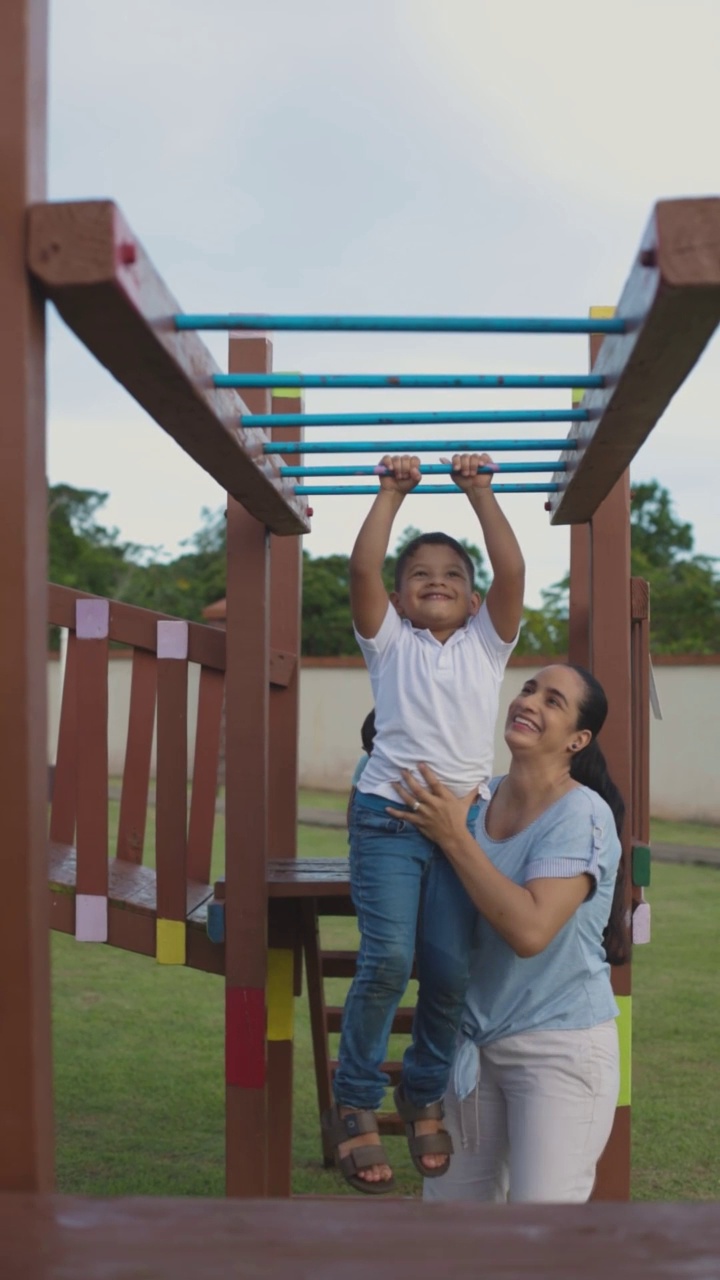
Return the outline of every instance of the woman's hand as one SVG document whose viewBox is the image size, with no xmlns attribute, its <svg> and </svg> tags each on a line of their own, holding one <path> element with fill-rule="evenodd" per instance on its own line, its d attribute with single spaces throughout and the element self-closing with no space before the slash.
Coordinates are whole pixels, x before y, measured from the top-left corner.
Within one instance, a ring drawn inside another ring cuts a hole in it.
<svg viewBox="0 0 720 1280">
<path fill-rule="evenodd" d="M 402 801 L 412 811 L 387 809 L 391 816 L 409 822 L 431 841 L 439 846 L 450 856 L 454 845 L 467 834 L 467 816 L 470 808 L 477 798 L 477 787 L 462 797 L 457 797 L 441 783 L 431 768 L 425 764 L 419 764 L 418 768 L 427 785 L 422 785 L 408 770 L 402 770 L 403 782 L 393 783 Z"/>
</svg>

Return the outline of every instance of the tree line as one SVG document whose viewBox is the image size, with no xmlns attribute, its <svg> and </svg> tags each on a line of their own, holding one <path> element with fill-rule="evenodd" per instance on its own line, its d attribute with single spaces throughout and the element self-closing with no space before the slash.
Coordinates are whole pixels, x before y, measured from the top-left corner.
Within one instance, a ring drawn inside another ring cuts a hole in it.
<svg viewBox="0 0 720 1280">
<path fill-rule="evenodd" d="M 191 620 L 202 620 L 202 609 L 225 595 L 225 512 L 203 511 L 201 528 L 188 539 L 180 555 L 164 559 L 160 550 L 122 541 L 118 531 L 101 523 L 101 513 L 108 494 L 61 484 L 49 488 L 49 578 L 54 582 Z M 631 574 L 649 580 L 651 608 L 650 637 L 652 653 L 715 653 L 720 651 L 720 578 L 716 558 L 695 554 L 693 526 L 675 516 L 670 492 L 654 480 L 634 487 L 631 500 Z M 357 654 L 349 607 L 349 557 L 341 554 L 318 557 L 303 552 L 302 653 L 308 656 L 337 656 Z M 526 608 L 517 653 L 545 655 L 567 653 L 569 576 L 542 591 L 540 608 Z M 478 589 L 483 593 L 489 584 L 488 568 L 481 548 L 462 542 L 475 564 Z M 391 588 L 396 556 L 418 531 L 411 527 L 404 529 L 385 565 L 387 586 Z"/>
</svg>

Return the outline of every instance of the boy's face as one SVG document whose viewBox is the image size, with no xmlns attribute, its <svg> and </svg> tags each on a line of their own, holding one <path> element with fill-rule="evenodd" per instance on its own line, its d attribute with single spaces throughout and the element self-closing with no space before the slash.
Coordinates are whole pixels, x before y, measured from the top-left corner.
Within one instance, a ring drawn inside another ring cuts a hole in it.
<svg viewBox="0 0 720 1280">
<path fill-rule="evenodd" d="M 405 566 L 399 590 L 391 594 L 391 600 L 400 616 L 409 620 L 415 627 L 428 629 L 442 643 L 479 611 L 481 600 L 479 594 L 471 589 L 468 571 L 462 559 L 453 548 L 440 544 L 423 544 Z"/>
</svg>

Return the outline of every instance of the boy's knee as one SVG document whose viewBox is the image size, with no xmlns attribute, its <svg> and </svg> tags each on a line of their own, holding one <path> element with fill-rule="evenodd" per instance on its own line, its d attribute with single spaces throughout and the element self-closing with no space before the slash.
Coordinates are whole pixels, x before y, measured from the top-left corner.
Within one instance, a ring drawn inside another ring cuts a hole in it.
<svg viewBox="0 0 720 1280">
<path fill-rule="evenodd" d="M 408 958 L 403 951 L 389 951 L 385 956 L 374 957 L 372 961 L 365 963 L 363 967 L 363 979 L 370 991 L 370 995 L 374 989 L 380 994 L 400 994 L 404 993 L 410 978 L 412 967 L 412 957 Z"/>
</svg>

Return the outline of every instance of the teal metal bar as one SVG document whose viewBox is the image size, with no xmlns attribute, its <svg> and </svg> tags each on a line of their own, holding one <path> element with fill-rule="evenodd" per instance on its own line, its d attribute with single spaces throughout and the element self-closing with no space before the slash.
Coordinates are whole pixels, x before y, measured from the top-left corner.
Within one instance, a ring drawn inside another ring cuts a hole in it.
<svg viewBox="0 0 720 1280">
<path fill-rule="evenodd" d="M 239 374 L 215 374 L 213 380 L 215 386 L 227 388 L 306 389 L 503 389 L 515 390 L 522 389 L 554 390 L 559 389 L 600 389 L 606 384 L 603 375 L 544 375 L 416 374 L 305 374 L 295 373 L 261 374 L 243 373 Z"/>
<path fill-rule="evenodd" d="M 387 469 L 379 465 L 373 466 L 339 466 L 281 466 L 280 472 L 283 477 L 358 476 L 376 476 L 388 473 Z M 532 473 L 567 471 L 567 463 L 559 461 L 543 462 L 500 463 L 493 467 L 484 466 L 478 469 L 479 474 Z M 434 475 L 452 475 L 452 466 L 440 464 L 422 464 L 421 470 L 423 476 Z"/>
<path fill-rule="evenodd" d="M 294 491 L 297 496 L 340 495 L 373 495 L 379 492 L 379 486 L 363 485 L 355 486 L 296 486 Z M 521 484 L 493 485 L 493 493 L 550 493 L 559 491 L 560 485 L 555 483 L 539 484 Z M 463 491 L 454 485 L 420 485 L 410 491 L 410 495 L 459 494 Z"/>
<path fill-rule="evenodd" d="M 265 442 L 262 450 L 267 454 L 346 453 L 372 452 L 380 455 L 431 452 L 492 452 L 543 451 L 550 452 L 577 449 L 577 441 L 570 438 L 556 439 L 523 439 L 459 440 L 455 439 L 415 440 L 333 441 Z"/>
<path fill-rule="evenodd" d="M 626 321 L 620 318 L 515 317 L 509 316 L 492 317 L 462 316 L 457 317 L 390 315 L 385 316 L 232 313 L 228 314 L 178 314 L 173 318 L 177 330 L 258 330 L 366 332 L 404 332 L 529 333 L 562 334 L 623 333 L 626 329 Z"/>
<path fill-rule="evenodd" d="M 588 412 L 583 409 L 566 409 L 562 410 L 531 410 L 438 412 L 317 414 L 295 413 L 279 413 L 244 415 L 240 420 L 243 426 L 260 428 L 267 430 L 277 427 L 348 427 L 493 424 L 522 423 L 568 423 L 588 420 Z"/>
</svg>

